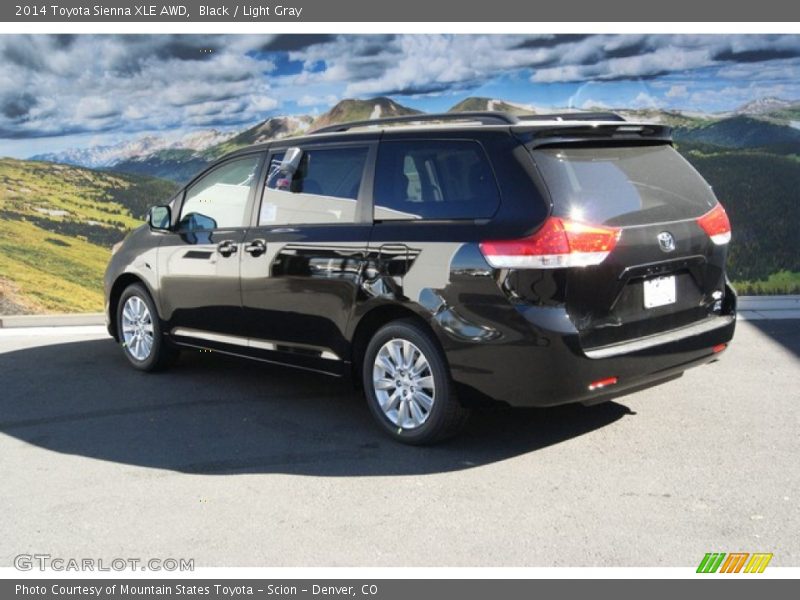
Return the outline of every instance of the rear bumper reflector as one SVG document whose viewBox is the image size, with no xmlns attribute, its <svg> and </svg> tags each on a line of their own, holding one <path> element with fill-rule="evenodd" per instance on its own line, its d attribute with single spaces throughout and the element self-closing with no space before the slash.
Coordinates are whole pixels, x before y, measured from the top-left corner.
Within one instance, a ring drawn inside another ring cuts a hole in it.
<svg viewBox="0 0 800 600">
<path fill-rule="evenodd" d="M 600 389 L 617 384 L 618 378 L 614 376 L 598 380 L 590 384 L 587 388 L 591 391 Z"/>
</svg>

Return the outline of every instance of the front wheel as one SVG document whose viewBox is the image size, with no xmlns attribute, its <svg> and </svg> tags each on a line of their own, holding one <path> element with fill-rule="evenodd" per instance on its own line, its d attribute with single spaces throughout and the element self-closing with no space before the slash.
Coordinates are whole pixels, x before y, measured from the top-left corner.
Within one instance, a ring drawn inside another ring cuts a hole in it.
<svg viewBox="0 0 800 600">
<path fill-rule="evenodd" d="M 165 367 L 177 354 L 177 350 L 164 339 L 155 306 L 147 290 L 140 284 L 132 284 L 123 291 L 117 307 L 117 332 L 125 356 L 135 368 L 145 371 L 154 371 Z"/>
<path fill-rule="evenodd" d="M 368 404 L 372 414 L 385 431 L 398 441 L 416 445 L 431 444 L 455 435 L 464 425 L 470 412 L 457 401 L 444 356 L 430 333 L 414 321 L 405 319 L 389 323 L 377 331 L 371 340 L 365 353 L 363 368 L 363 382 Z"/>
</svg>

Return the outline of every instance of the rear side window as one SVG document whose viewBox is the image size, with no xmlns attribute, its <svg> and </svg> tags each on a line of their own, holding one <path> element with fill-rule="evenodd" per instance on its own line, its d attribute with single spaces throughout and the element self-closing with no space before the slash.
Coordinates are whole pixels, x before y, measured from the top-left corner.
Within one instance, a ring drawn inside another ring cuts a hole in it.
<svg viewBox="0 0 800 600">
<path fill-rule="evenodd" d="M 350 223 L 355 221 L 357 199 L 365 166 L 368 147 L 345 147 L 305 150 L 298 169 L 293 178 L 289 181 L 279 168 L 285 153 L 279 152 L 271 155 L 266 184 L 259 217 L 259 225 Z"/>
<path fill-rule="evenodd" d="M 568 148 L 547 148 L 533 150 L 532 155 L 545 180 L 553 199 L 555 215 L 585 222 L 618 226 L 639 225 L 695 218 L 705 213 L 717 203 L 710 187 L 688 162 L 670 146 L 659 146 Z"/>
<path fill-rule="evenodd" d="M 495 178 L 486 154 L 478 143 L 464 140 L 442 141 L 390 141 L 382 142 L 379 149 L 375 178 L 375 204 L 374 219 L 379 220 L 462 219 L 488 218 L 492 216 L 499 206 L 500 198 Z"/>
</svg>

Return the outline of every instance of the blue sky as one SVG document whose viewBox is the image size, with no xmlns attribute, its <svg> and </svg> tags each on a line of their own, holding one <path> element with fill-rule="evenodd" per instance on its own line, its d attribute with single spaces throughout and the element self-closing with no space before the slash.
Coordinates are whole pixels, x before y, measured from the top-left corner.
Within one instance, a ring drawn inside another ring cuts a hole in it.
<svg viewBox="0 0 800 600">
<path fill-rule="evenodd" d="M 724 112 L 765 96 L 800 101 L 800 35 L 326 35 L 234 35 L 190 36 L 0 35 L 0 154 L 21 157 L 68 148 L 112 144 L 149 134 L 170 135 L 213 128 L 222 130 L 243 129 L 273 115 L 322 113 L 344 97 L 369 98 L 386 94 L 402 104 L 427 111 L 445 110 L 467 96 L 489 96 L 539 108 L 660 108 L 699 112 Z"/>
</svg>

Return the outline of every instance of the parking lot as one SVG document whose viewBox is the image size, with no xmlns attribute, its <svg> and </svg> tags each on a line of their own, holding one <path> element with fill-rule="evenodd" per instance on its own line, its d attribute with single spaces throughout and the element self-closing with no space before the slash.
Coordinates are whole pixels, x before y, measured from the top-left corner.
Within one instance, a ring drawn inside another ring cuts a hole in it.
<svg viewBox="0 0 800 600">
<path fill-rule="evenodd" d="M 693 566 L 708 552 L 773 552 L 773 567 L 800 564 L 800 390 L 800 319 L 740 322 L 734 343 L 718 363 L 692 370 L 679 380 L 595 407 L 570 406 L 544 410 L 477 412 L 464 435 L 439 447 L 415 448 L 395 444 L 375 428 L 361 398 L 345 381 L 206 353 L 186 353 L 172 370 L 155 376 L 135 372 L 99 326 L 0 331 L 0 566 L 10 566 L 17 553 L 44 553 L 65 557 L 193 557 L 197 566 Z"/>
</svg>

